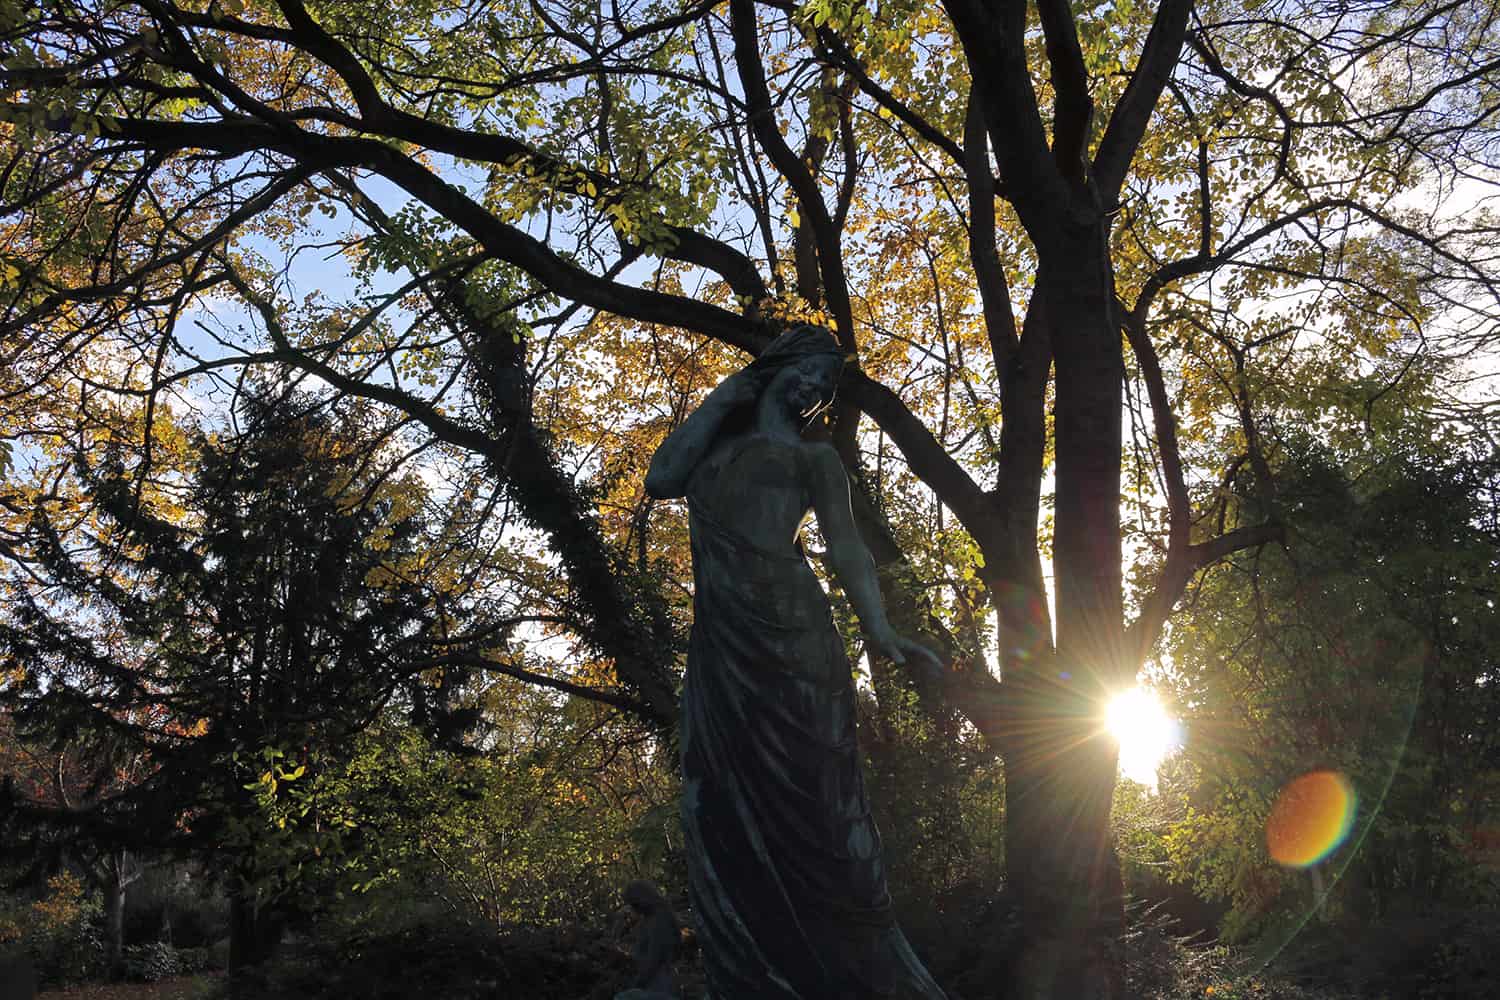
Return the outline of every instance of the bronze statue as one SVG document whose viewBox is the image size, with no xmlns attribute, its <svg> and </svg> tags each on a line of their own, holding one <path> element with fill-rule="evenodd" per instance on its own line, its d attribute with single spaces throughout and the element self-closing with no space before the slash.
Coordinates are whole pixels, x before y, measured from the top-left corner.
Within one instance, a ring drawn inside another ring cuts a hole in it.
<svg viewBox="0 0 1500 1000">
<path fill-rule="evenodd" d="M 710 989 L 718 1000 L 851 1000 L 878 997 L 940 999 L 944 997 L 894 922 L 876 827 L 870 815 L 855 732 L 855 694 L 852 672 L 825 593 L 801 551 L 798 532 L 810 510 L 816 513 L 831 565 L 875 650 L 900 663 L 912 658 L 931 670 L 943 669 L 934 653 L 895 632 L 886 618 L 871 557 L 855 530 L 843 463 L 830 445 L 803 440 L 802 430 L 832 399 L 844 360 L 828 332 L 804 325 L 781 335 L 751 364 L 723 381 L 669 437 L 654 455 L 645 486 L 652 497 L 687 497 L 694 570 L 694 622 L 682 702 L 683 823 L 689 861 L 690 893 Z"/>
</svg>

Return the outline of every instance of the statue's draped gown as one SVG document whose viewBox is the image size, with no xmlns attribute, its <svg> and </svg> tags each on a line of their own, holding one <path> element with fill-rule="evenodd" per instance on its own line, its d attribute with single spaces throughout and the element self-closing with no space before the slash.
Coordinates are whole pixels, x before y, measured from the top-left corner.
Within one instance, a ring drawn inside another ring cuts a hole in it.
<svg viewBox="0 0 1500 1000">
<path fill-rule="evenodd" d="M 792 536 L 769 548 L 736 531 L 737 511 L 757 502 L 757 491 L 802 490 L 802 512 L 810 507 L 799 447 L 752 435 L 735 441 L 695 472 L 687 488 L 695 587 L 693 631 L 682 701 L 683 822 L 687 841 L 691 891 L 710 988 L 716 1000 L 851 1000 L 870 997 L 943 998 L 893 920 L 877 831 L 870 814 L 855 733 L 856 691 L 842 640 L 833 623 L 828 599 Z"/>
</svg>

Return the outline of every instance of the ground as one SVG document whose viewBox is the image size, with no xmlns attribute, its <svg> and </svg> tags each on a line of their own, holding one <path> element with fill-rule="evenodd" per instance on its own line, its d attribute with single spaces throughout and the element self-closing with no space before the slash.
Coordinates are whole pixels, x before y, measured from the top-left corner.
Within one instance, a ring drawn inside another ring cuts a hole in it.
<svg viewBox="0 0 1500 1000">
<path fill-rule="evenodd" d="M 199 1000 L 209 995 L 214 983 L 214 976 L 195 975 L 167 979 L 152 983 L 84 984 L 56 990 L 50 990 L 38 994 L 37 1000 Z"/>
</svg>

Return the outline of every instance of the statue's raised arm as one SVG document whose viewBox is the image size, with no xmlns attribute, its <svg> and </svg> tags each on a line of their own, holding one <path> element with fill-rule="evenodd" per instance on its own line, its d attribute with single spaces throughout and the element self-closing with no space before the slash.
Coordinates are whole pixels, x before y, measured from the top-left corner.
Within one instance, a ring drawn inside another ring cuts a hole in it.
<svg viewBox="0 0 1500 1000">
<path fill-rule="evenodd" d="M 711 991 L 715 997 L 778 1000 L 880 997 L 940 1000 L 943 996 L 892 918 L 878 832 L 870 815 L 855 732 L 856 696 L 851 669 L 825 593 L 796 540 L 808 511 L 816 511 L 833 568 L 876 650 L 897 660 L 921 659 L 929 668 L 942 666 L 928 650 L 894 632 L 886 618 L 870 556 L 853 525 L 846 474 L 831 447 L 802 440 L 802 430 L 831 401 L 844 361 L 831 335 L 812 326 L 783 333 L 754 363 L 724 381 L 656 451 L 646 483 L 652 496 L 687 498 L 694 570 L 694 623 L 682 700 L 683 827 L 687 840 L 691 898 Z"/>
<path fill-rule="evenodd" d="M 645 481 L 646 492 L 659 500 L 685 496 L 687 479 L 719 434 L 725 418 L 735 410 L 754 402 L 758 394 L 758 386 L 755 379 L 746 371 L 739 371 L 722 381 L 698 407 L 671 433 L 654 454 Z"/>
</svg>

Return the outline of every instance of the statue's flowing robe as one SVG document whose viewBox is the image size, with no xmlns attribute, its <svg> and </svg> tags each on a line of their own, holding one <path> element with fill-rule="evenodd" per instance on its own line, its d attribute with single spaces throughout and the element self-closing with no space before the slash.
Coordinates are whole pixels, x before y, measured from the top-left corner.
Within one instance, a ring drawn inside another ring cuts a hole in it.
<svg viewBox="0 0 1500 1000">
<path fill-rule="evenodd" d="M 682 702 L 683 823 L 687 842 L 691 895 L 710 988 L 716 1000 L 851 1000 L 875 997 L 941 999 L 943 995 L 894 923 L 876 827 L 871 817 L 855 735 L 856 698 L 849 661 L 820 583 L 790 536 L 782 549 L 766 549 L 734 531 L 736 504 L 753 503 L 756 489 L 805 489 L 800 448 L 753 438 L 732 451 L 730 457 L 694 475 L 688 498 L 695 587 L 693 628 Z"/>
</svg>

